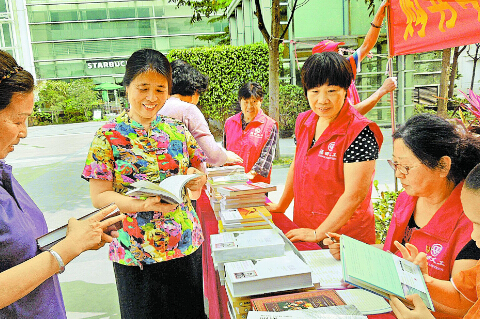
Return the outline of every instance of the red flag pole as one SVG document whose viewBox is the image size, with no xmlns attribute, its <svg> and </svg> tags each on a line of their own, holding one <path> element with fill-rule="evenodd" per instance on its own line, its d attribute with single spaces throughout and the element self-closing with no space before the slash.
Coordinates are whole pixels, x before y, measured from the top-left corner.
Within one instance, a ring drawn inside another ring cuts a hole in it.
<svg viewBox="0 0 480 319">
<path fill-rule="evenodd" d="M 387 36 L 387 46 L 388 58 L 387 65 L 389 76 L 390 77 L 394 76 L 393 75 L 393 57 L 391 56 L 390 41 L 390 9 L 391 3 L 390 6 L 386 8 L 387 12 L 386 13 L 386 18 L 387 24 L 386 28 Z M 395 108 L 394 91 L 391 91 L 390 94 L 391 121 L 391 123 L 392 135 L 395 131 L 395 116 L 396 118 L 395 112 Z M 394 184 L 395 192 L 399 191 L 398 190 L 397 181 L 396 175 L 394 170 Z"/>
</svg>

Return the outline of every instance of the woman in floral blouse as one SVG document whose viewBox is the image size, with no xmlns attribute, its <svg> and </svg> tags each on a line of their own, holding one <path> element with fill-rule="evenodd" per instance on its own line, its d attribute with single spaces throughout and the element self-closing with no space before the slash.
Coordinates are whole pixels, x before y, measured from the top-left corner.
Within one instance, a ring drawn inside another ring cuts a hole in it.
<svg viewBox="0 0 480 319">
<path fill-rule="evenodd" d="M 90 147 L 82 177 L 89 180 L 92 203 L 97 207 L 113 202 L 127 215 L 118 239 L 110 244 L 109 257 L 113 261 L 122 318 L 204 318 L 201 260 L 202 229 L 197 214 L 192 206 L 190 198 L 186 194 L 182 204 L 172 205 L 163 203 L 159 197 L 137 198 L 125 196 L 130 184 L 139 180 L 146 180 L 157 183 L 172 175 L 198 173 L 205 159 L 195 140 L 185 126 L 179 121 L 156 114 L 170 95 L 171 83 L 171 67 L 164 55 L 157 51 L 149 49 L 137 50 L 128 60 L 124 80 L 130 109 L 104 125 L 98 130 Z M 197 197 L 206 180 L 205 176 L 194 179 L 186 185 L 192 197 Z"/>
</svg>

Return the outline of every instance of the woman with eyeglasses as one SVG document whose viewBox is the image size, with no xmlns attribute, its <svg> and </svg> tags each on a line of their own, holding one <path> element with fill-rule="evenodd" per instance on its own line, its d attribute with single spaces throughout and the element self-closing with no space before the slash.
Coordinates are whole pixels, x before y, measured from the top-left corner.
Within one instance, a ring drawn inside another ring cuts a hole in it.
<svg viewBox="0 0 480 319">
<path fill-rule="evenodd" d="M 463 181 L 473 167 L 480 162 L 480 141 L 467 134 L 463 135 L 456 130 L 455 126 L 439 116 L 428 114 L 419 114 L 411 118 L 393 134 L 393 156 L 389 163 L 400 181 L 404 190 L 397 199 L 388 233 L 383 249 L 401 255 L 394 243 L 397 241 L 403 244 L 408 243 L 415 245 L 419 250 L 427 254 L 429 275 L 438 279 L 448 280 L 459 271 L 473 267 L 480 257 L 480 253 L 476 245 L 469 242 L 472 229 L 472 224 L 464 214 L 460 198 Z M 334 257 L 338 248 L 327 238 L 324 244 L 329 244 Z"/>
</svg>

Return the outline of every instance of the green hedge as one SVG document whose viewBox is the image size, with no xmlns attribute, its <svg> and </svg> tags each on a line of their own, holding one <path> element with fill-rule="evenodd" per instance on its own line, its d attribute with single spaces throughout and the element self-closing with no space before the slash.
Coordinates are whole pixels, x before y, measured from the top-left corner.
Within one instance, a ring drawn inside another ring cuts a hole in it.
<svg viewBox="0 0 480 319">
<path fill-rule="evenodd" d="M 204 47 L 179 50 L 171 50 L 167 56 L 170 61 L 181 59 L 197 68 L 201 72 L 210 77 L 209 88 L 201 97 L 199 103 L 206 118 L 209 118 L 223 122 L 229 115 L 233 114 L 239 87 L 246 82 L 253 81 L 260 83 L 266 91 L 268 88 L 268 64 L 269 60 L 268 47 L 266 44 L 257 43 L 255 44 L 240 46 L 226 46 Z"/>
</svg>

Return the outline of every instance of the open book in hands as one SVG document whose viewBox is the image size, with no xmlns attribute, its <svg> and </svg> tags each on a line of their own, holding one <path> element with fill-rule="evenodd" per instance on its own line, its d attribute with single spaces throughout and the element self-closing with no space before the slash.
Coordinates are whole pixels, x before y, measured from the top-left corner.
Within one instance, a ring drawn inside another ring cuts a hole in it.
<svg viewBox="0 0 480 319">
<path fill-rule="evenodd" d="M 385 251 L 359 241 L 345 235 L 341 235 L 340 240 L 340 252 L 343 274 L 343 279 L 347 283 L 372 292 L 388 299 L 390 295 L 396 296 L 408 307 L 413 307 L 412 302 L 405 298 L 407 295 L 418 294 L 429 309 L 434 312 L 434 307 L 419 266 L 407 260 Z"/>
<path fill-rule="evenodd" d="M 185 185 L 190 181 L 200 176 L 200 174 L 191 174 L 187 175 L 177 175 L 171 176 L 165 179 L 158 184 L 151 182 L 142 180 L 130 184 L 130 187 L 135 187 L 125 194 L 129 196 L 145 197 L 160 196 L 164 201 L 170 204 L 179 204 L 184 202 L 183 198 L 185 190 Z"/>
</svg>

